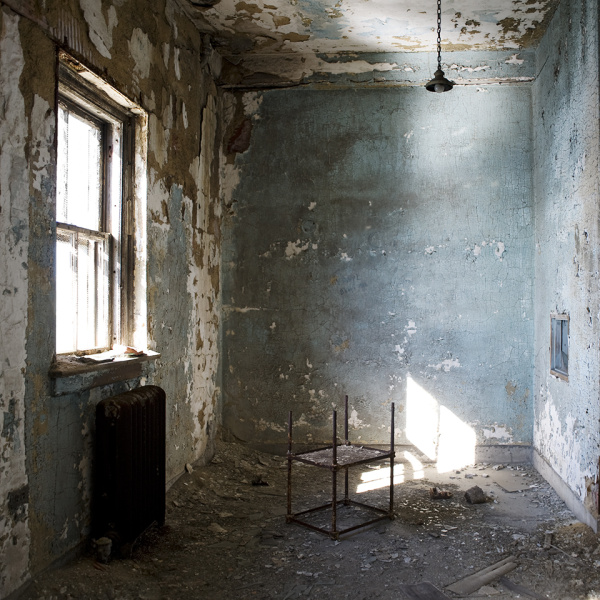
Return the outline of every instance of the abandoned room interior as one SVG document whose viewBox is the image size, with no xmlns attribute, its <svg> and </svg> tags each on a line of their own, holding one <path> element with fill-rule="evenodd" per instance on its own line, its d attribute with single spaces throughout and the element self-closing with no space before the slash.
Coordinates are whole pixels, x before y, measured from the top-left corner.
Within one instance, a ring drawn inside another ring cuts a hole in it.
<svg viewBox="0 0 600 600">
<path fill-rule="evenodd" d="M 85 553 L 93 537 L 96 423 L 99 402 L 141 386 L 159 386 L 166 394 L 165 482 L 172 494 L 210 466 L 226 477 L 227 453 L 242 452 L 278 469 L 262 478 L 284 481 L 289 410 L 293 411 L 294 443 L 307 448 L 331 443 L 334 407 L 342 440 L 343 398 L 348 394 L 350 439 L 384 449 L 394 440 L 397 457 L 419 462 L 431 474 L 457 474 L 476 465 L 518 467 L 553 494 L 589 536 L 597 532 L 600 482 L 599 15 L 597 0 L 442 0 L 342 0 L 0 0 L 0 597 L 19 597 L 34 579 Z M 226 597 L 300 598 L 306 587 L 270 595 L 250 587 Z M 424 87 L 440 66 L 453 89 L 432 94 Z M 323 584 L 312 598 L 403 597 L 335 592 Z M 394 528 L 402 522 L 405 483 L 397 483 Z M 265 496 L 259 502 L 282 505 L 276 521 L 285 523 L 285 496 Z M 284 534 L 324 537 L 289 524 Z M 357 546 L 336 542 L 350 561 Z M 248 494 L 267 493 L 268 488 L 248 485 Z M 211 530 L 216 538 L 229 527 L 222 523 Z M 582 588 L 571 597 L 597 598 Z M 440 539 L 424 535 L 424 547 Z"/>
</svg>

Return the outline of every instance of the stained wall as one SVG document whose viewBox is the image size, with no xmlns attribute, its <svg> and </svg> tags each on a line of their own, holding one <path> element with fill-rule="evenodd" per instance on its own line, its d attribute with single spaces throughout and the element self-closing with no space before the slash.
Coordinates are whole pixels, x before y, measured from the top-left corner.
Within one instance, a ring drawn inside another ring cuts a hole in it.
<svg viewBox="0 0 600 600">
<path fill-rule="evenodd" d="M 563 496 L 577 509 L 579 517 L 595 525 L 598 502 L 598 474 L 600 450 L 599 356 L 598 249 L 599 90 L 598 83 L 598 4 L 563 0 L 538 51 L 538 74 L 533 89 L 534 146 L 535 232 L 535 396 L 534 441 L 539 467 L 562 489 Z M 566 313 L 570 316 L 568 382 L 550 375 L 550 313 Z"/>
<path fill-rule="evenodd" d="M 300 442 L 331 440 L 331 407 L 341 408 L 342 395 L 349 394 L 352 437 L 370 443 L 389 443 L 390 403 L 396 403 L 396 442 L 417 445 L 429 458 L 438 459 L 442 449 L 467 439 L 473 447 L 527 446 L 532 443 L 533 323 L 533 226 L 531 86 L 474 85 L 458 87 L 449 94 L 429 94 L 422 88 L 349 85 L 240 93 L 230 97 L 224 177 L 223 304 L 223 359 L 224 429 L 233 437 L 256 444 L 284 444 L 289 410 L 293 410 L 295 437 Z"/>
<path fill-rule="evenodd" d="M 87 0 L 32 2 L 5 2 L 0 9 L 0 80 L 2 91 L 0 130 L 0 333 L 0 598 L 19 588 L 32 575 L 75 550 L 89 536 L 93 465 L 94 411 L 98 400 L 144 383 L 160 384 L 167 393 L 167 477 L 170 481 L 183 471 L 185 464 L 211 456 L 218 418 L 218 337 L 220 306 L 220 251 L 218 181 L 219 94 L 213 80 L 218 68 L 207 38 L 203 38 L 174 1 L 164 0 L 150 3 L 134 0 L 116 3 Z M 136 305 L 146 307 L 136 313 L 136 343 L 145 344 L 162 356 L 103 384 L 93 375 L 55 380 L 49 375 L 55 350 L 55 119 L 57 55 L 59 45 L 144 110 L 148 116 L 144 129 L 147 172 L 138 174 L 137 185 L 144 189 L 147 205 L 137 221 Z"/>
</svg>

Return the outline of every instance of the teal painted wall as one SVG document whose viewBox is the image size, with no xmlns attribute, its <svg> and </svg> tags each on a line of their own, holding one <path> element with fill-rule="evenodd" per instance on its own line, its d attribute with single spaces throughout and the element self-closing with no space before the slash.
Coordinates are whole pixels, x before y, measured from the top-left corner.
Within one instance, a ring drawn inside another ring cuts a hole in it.
<svg viewBox="0 0 600 600">
<path fill-rule="evenodd" d="M 535 127 L 535 279 L 535 449 L 593 515 L 597 515 L 598 493 L 598 462 L 600 454 L 600 411 L 599 392 L 600 366 L 598 341 L 600 332 L 598 254 L 599 173 L 598 3 L 563 0 L 538 51 L 538 76 L 533 88 L 533 111 Z M 550 375 L 550 313 L 567 313 L 570 318 L 569 347 L 569 379 L 564 381 Z"/>
<path fill-rule="evenodd" d="M 240 182 L 225 193 L 230 215 L 224 220 L 223 265 L 224 338 L 223 345 L 224 428 L 232 435 L 256 443 L 284 443 L 288 410 L 293 408 L 297 441 L 328 441 L 332 406 L 349 393 L 355 437 L 371 443 L 388 443 L 389 402 L 397 403 L 397 442 L 410 443 L 421 403 L 431 406 L 425 436 L 434 453 L 445 419 L 462 424 L 480 444 L 530 444 L 532 440 L 533 293 L 532 142 L 530 85 L 459 87 L 447 95 L 429 94 L 422 88 L 372 89 L 296 89 L 239 95 L 237 118 L 252 126 L 248 149 L 230 157 L 230 178 Z"/>
</svg>

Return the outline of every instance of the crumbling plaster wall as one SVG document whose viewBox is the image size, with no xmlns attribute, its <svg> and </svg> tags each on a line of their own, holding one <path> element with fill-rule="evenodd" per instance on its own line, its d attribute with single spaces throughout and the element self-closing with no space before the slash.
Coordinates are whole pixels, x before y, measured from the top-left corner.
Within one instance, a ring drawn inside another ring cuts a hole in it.
<svg viewBox="0 0 600 600">
<path fill-rule="evenodd" d="M 185 464 L 211 455 L 219 397 L 218 376 L 218 338 L 220 303 L 220 214 L 218 198 L 218 119 L 220 100 L 207 59 L 207 44 L 173 0 L 105 2 L 99 0 L 33 1 L 0 6 L 0 77 L 2 88 L 0 131 L 0 279 L 2 298 L 0 311 L 0 598 L 20 587 L 29 577 L 78 546 L 90 532 L 95 404 L 101 399 L 146 382 L 161 385 L 167 392 L 167 479 L 181 474 Z M 132 375 L 122 381 L 90 388 L 85 378 L 71 377 L 57 396 L 49 374 L 55 347 L 55 287 L 53 279 L 55 247 L 55 105 L 57 40 L 65 49 L 148 112 L 148 173 L 142 185 L 147 187 L 147 273 L 136 293 L 147 297 L 149 347 L 162 355 L 142 376 Z"/>
<path fill-rule="evenodd" d="M 229 126 L 223 170 L 225 210 L 223 252 L 223 378 L 224 428 L 230 435 L 255 444 L 285 443 L 288 409 L 293 409 L 297 441 L 330 441 L 331 410 L 346 392 L 350 395 L 352 436 L 373 443 L 389 443 L 389 402 L 396 401 L 397 442 L 412 443 L 408 430 L 418 425 L 419 397 L 432 406 L 434 421 L 448 415 L 458 439 L 468 430 L 480 446 L 532 443 L 533 252 L 530 86 L 468 86 L 443 95 L 429 94 L 422 88 L 378 89 L 356 85 L 338 89 L 311 88 L 242 93 L 228 96 Z M 436 423 L 428 431 L 433 447 L 442 443 Z"/>
<path fill-rule="evenodd" d="M 535 306 L 535 418 L 534 443 L 542 467 L 549 466 L 568 487 L 579 502 L 585 505 L 591 517 L 597 516 L 600 433 L 599 370 L 598 339 L 599 335 L 598 270 L 599 152 L 598 3 L 563 0 L 538 51 L 538 76 L 533 88 L 535 135 Z M 568 383 L 550 375 L 550 313 L 567 313 L 570 317 Z"/>
</svg>

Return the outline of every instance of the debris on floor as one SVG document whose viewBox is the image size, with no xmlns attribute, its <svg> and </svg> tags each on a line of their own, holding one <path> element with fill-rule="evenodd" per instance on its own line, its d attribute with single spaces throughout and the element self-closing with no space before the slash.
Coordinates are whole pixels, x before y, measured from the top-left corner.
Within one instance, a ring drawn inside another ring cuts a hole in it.
<svg viewBox="0 0 600 600">
<path fill-rule="evenodd" d="M 401 584 L 398 588 L 408 600 L 450 600 L 448 596 L 428 582 L 413 585 Z"/>
<path fill-rule="evenodd" d="M 478 486 L 474 486 L 467 490 L 464 495 L 467 501 L 471 504 L 480 504 L 488 502 L 488 498 L 481 488 Z"/>
<path fill-rule="evenodd" d="M 446 589 L 460 596 L 468 595 L 478 590 L 482 587 L 491 583 L 511 571 L 517 568 L 518 565 L 514 556 L 510 556 L 502 560 L 473 574 L 468 576 L 449 586 Z"/>
<path fill-rule="evenodd" d="M 431 487 L 429 493 L 431 498 L 434 499 L 447 499 L 452 498 L 453 495 L 452 492 L 442 490 L 436 487 Z"/>
<path fill-rule="evenodd" d="M 474 474 L 482 491 L 494 500 L 474 506 L 463 497 L 474 481 L 453 471 L 441 473 L 424 459 L 421 473 L 415 473 L 410 461 L 398 450 L 396 463 L 404 481 L 395 486 L 395 520 L 381 522 L 335 541 L 303 527 L 286 523 L 287 464 L 284 457 L 262 453 L 240 444 L 219 443 L 215 457 L 207 464 L 192 464 L 168 491 L 166 526 L 151 529 L 135 544 L 129 557 L 100 563 L 95 549 L 65 566 L 39 575 L 19 600 L 281 600 L 400 600 L 407 595 L 401 586 L 412 586 L 413 597 L 419 590 L 434 593 L 424 582 L 448 597 L 456 597 L 447 587 L 476 575 L 505 560 L 517 565 L 510 573 L 510 579 L 492 579 L 470 597 L 509 599 L 526 596 L 524 591 L 510 591 L 510 585 L 518 586 L 533 598 L 587 600 L 600 596 L 600 536 L 576 520 L 554 491 L 530 465 L 472 465 L 458 473 Z M 331 496 L 331 474 L 327 469 L 298 468 L 294 474 L 294 511 L 327 502 Z M 377 470 L 361 466 L 350 470 L 350 489 L 368 504 L 387 506 L 390 487 L 378 488 Z M 500 476 L 518 481 L 521 491 L 509 493 L 496 480 Z M 432 488 L 453 493 L 453 497 L 434 502 L 429 495 Z M 257 476 L 269 486 L 251 485 Z"/>
</svg>

